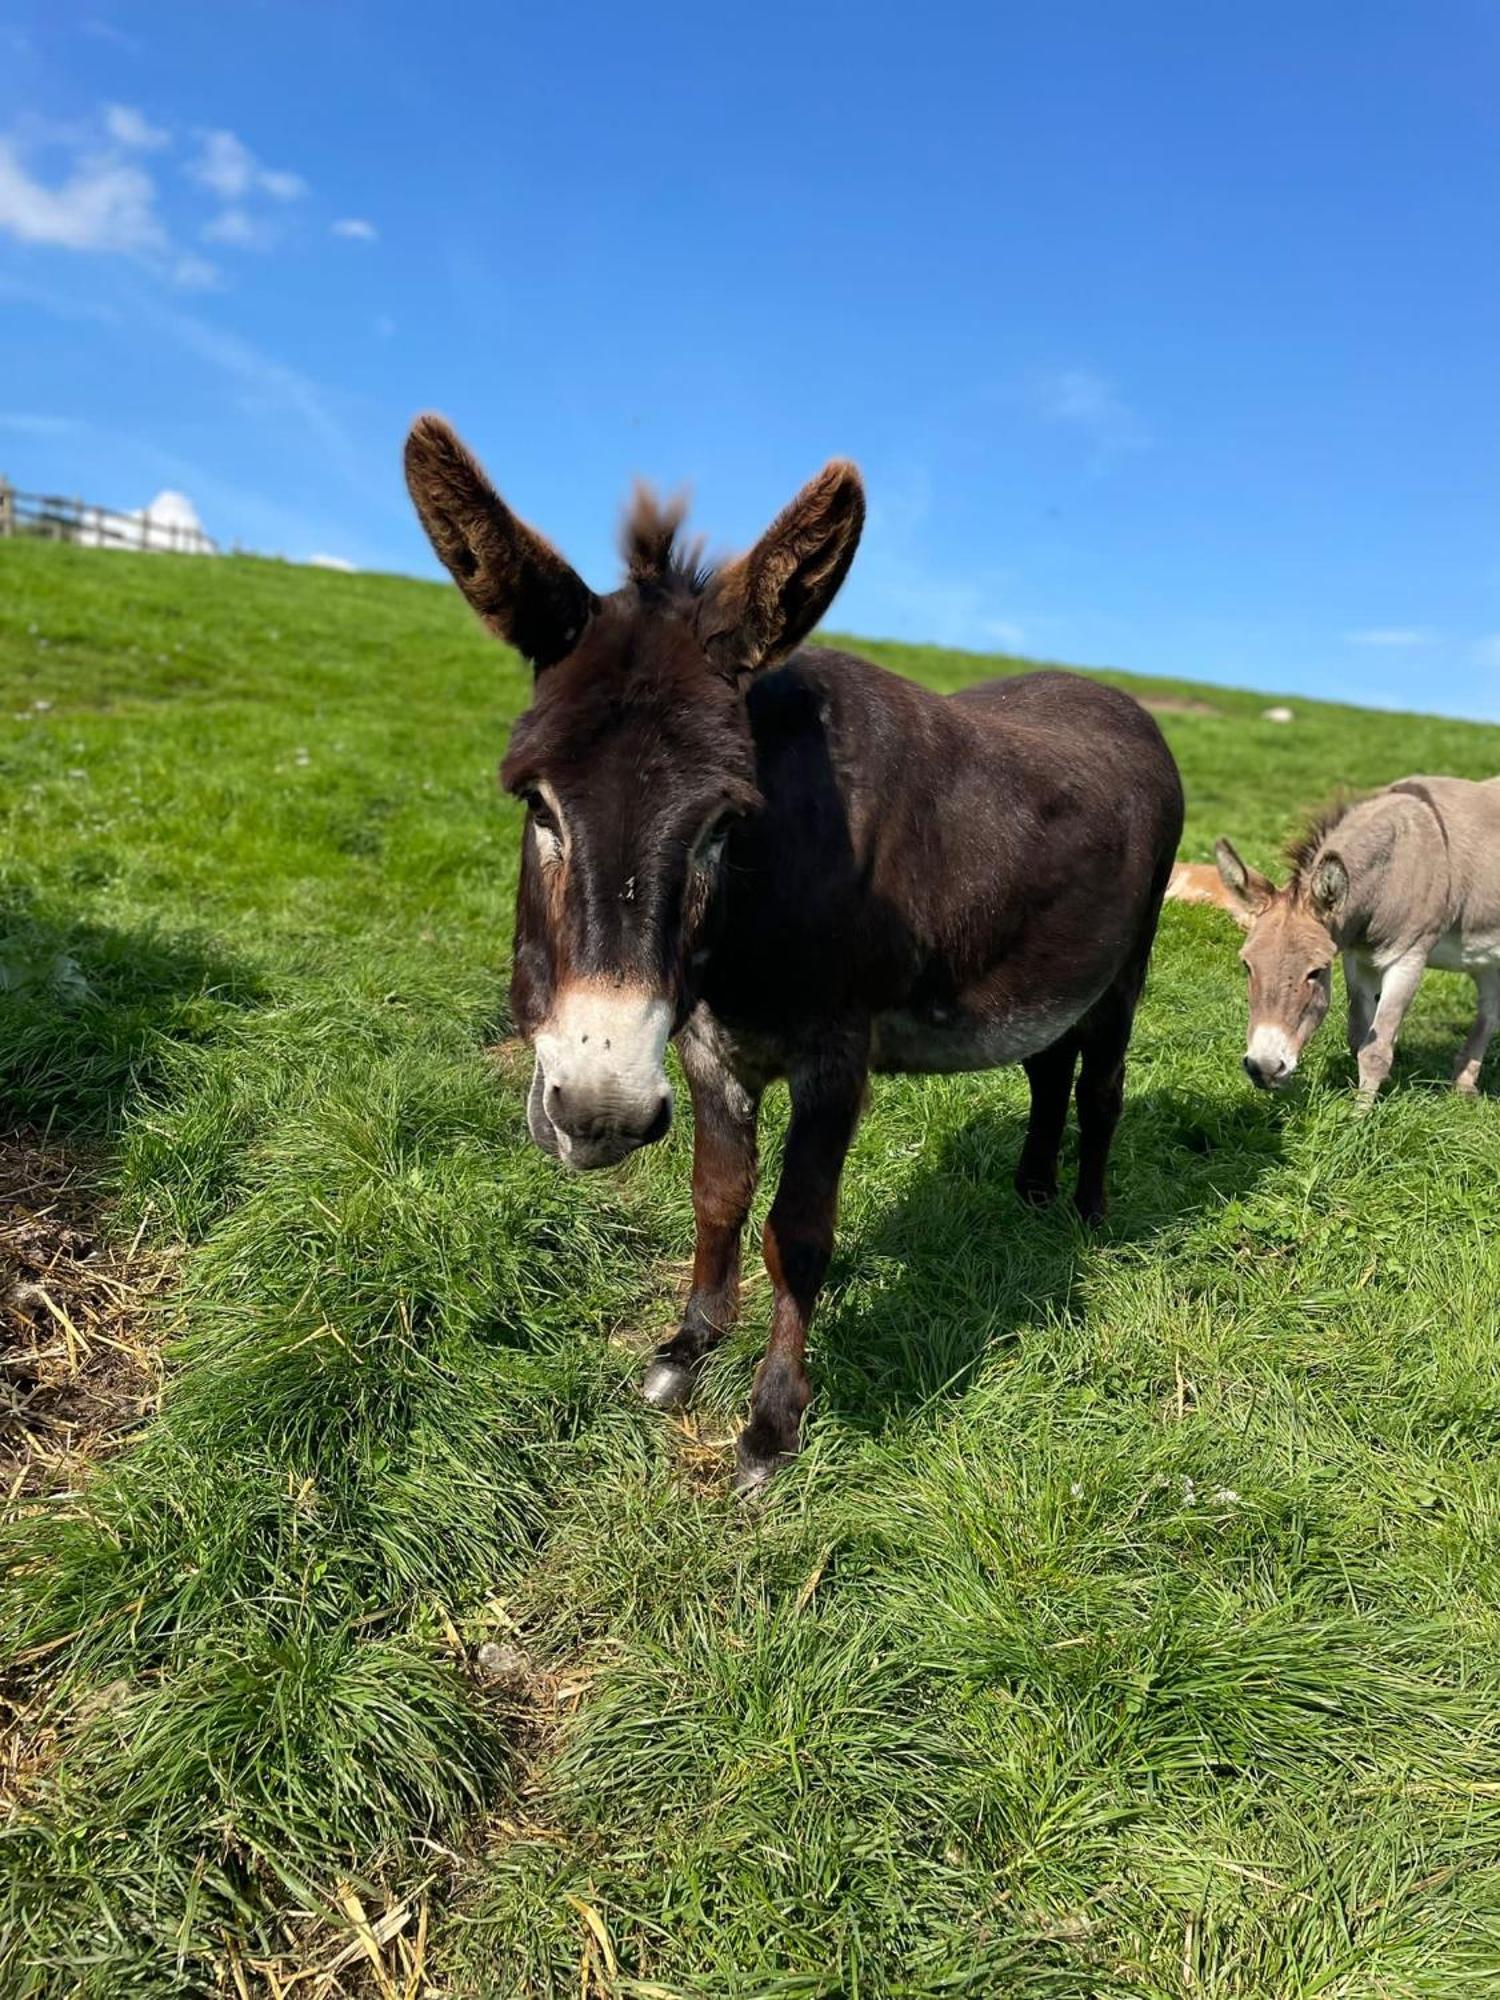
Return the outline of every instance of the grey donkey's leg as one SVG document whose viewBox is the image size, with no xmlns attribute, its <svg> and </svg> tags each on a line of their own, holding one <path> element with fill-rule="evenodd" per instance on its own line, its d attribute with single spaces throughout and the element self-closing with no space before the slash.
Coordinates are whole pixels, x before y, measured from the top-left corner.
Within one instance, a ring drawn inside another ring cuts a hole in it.
<svg viewBox="0 0 1500 2000">
<path fill-rule="evenodd" d="M 1380 990 L 1379 976 L 1371 965 L 1352 951 L 1345 951 L 1342 956 L 1348 1000 L 1348 1044 L 1351 1056 L 1358 1060 L 1363 1045 L 1369 1034 Z"/>
<path fill-rule="evenodd" d="M 1478 998 L 1478 1008 L 1474 1025 L 1461 1048 L 1455 1069 L 1454 1086 L 1461 1095 L 1477 1095 L 1480 1070 L 1490 1042 L 1500 1024 L 1500 968 L 1487 968 L 1474 974 Z"/>
<path fill-rule="evenodd" d="M 1395 1043 L 1402 1021 L 1420 982 L 1426 963 L 1428 949 L 1424 946 L 1397 960 L 1385 970 L 1381 980 L 1380 992 L 1370 1029 L 1358 1052 L 1359 1090 L 1366 1100 L 1373 1100 L 1389 1074 L 1393 1060 Z"/>
</svg>

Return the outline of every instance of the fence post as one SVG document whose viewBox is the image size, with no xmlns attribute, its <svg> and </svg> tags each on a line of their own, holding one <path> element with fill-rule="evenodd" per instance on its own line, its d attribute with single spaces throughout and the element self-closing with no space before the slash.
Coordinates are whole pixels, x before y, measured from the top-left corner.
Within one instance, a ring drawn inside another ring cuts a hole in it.
<svg viewBox="0 0 1500 2000">
<path fill-rule="evenodd" d="M 4 478 L 0 476 L 0 540 L 13 536 L 15 531 L 14 490 Z"/>
</svg>

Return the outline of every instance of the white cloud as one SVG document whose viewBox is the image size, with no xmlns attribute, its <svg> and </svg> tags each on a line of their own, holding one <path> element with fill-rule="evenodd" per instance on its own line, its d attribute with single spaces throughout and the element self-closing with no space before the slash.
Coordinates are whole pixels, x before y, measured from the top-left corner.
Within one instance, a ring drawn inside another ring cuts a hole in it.
<svg viewBox="0 0 1500 2000">
<path fill-rule="evenodd" d="M 163 252 L 167 236 L 155 210 L 155 184 L 145 169 L 109 153 L 81 154 L 60 183 L 49 186 L 29 173 L 12 141 L 0 139 L 0 229 L 26 242 L 76 250 L 138 255 Z"/>
<path fill-rule="evenodd" d="M 1067 426 L 1088 437 L 1105 454 L 1144 448 L 1152 441 L 1146 425 L 1106 377 L 1090 369 L 1074 368 L 1056 371 L 1042 377 L 1035 383 L 1034 400 L 1037 412 L 1047 420 Z"/>
<path fill-rule="evenodd" d="M 1431 628 L 1403 628 L 1368 628 L 1346 633 L 1344 637 L 1347 644 L 1377 648 L 1407 648 L 1431 646 L 1439 637 Z"/>
<path fill-rule="evenodd" d="M 275 199 L 285 202 L 298 199 L 307 192 L 307 185 L 301 176 L 291 172 L 276 170 L 265 170 L 260 172 L 257 182 L 260 188 Z"/>
<path fill-rule="evenodd" d="M 172 268 L 173 279 L 182 288 L 190 290 L 216 290 L 220 283 L 220 271 L 211 261 L 192 254 L 185 254 L 176 259 Z"/>
<path fill-rule="evenodd" d="M 372 243 L 378 240 L 378 231 L 373 223 L 361 218 L 344 218 L 332 223 L 330 233 L 338 237 L 361 242 Z"/>
<path fill-rule="evenodd" d="M 245 143 L 232 131 L 219 129 L 202 132 L 199 152 L 187 169 L 192 178 L 227 203 L 237 203 L 256 193 L 262 193 L 280 201 L 296 200 L 306 192 L 306 183 L 296 174 L 265 169 Z"/>
<path fill-rule="evenodd" d="M 264 250 L 271 248 L 276 239 L 276 232 L 270 224 L 239 207 L 226 209 L 208 223 L 201 232 L 205 241 L 237 248 Z"/>
<path fill-rule="evenodd" d="M 306 558 L 307 565 L 340 572 L 354 573 L 357 567 L 354 563 L 343 557 L 325 553 L 314 553 Z"/>
<path fill-rule="evenodd" d="M 166 130 L 152 125 L 139 109 L 119 104 L 111 104 L 105 107 L 105 126 L 110 137 L 120 145 L 133 150 L 152 151 L 161 149 L 170 143 L 170 133 Z"/>
</svg>

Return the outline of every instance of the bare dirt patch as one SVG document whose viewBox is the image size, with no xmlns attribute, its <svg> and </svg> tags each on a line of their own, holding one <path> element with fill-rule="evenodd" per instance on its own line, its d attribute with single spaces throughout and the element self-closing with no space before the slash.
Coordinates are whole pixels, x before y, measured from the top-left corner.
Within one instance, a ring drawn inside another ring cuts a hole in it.
<svg viewBox="0 0 1500 2000">
<path fill-rule="evenodd" d="M 172 1260 L 112 1242 L 96 1169 L 75 1153 L 14 1136 L 0 1138 L 0 1495 L 8 1508 L 73 1485 L 87 1464 L 116 1447 L 156 1406 L 161 1385 L 159 1302 L 171 1278 Z"/>
<path fill-rule="evenodd" d="M 1177 714 L 1219 715 L 1223 713 L 1222 709 L 1211 703 L 1196 697 L 1182 697 L 1170 695 L 1141 696 L 1143 706 L 1151 713 Z"/>
</svg>

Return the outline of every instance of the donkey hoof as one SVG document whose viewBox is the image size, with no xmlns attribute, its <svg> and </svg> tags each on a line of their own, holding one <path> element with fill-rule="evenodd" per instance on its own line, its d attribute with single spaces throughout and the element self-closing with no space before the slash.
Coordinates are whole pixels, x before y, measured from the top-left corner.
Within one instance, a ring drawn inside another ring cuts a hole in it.
<svg viewBox="0 0 1500 2000">
<path fill-rule="evenodd" d="M 1016 1195 L 1025 1206 L 1038 1210 L 1047 1208 L 1055 1203 L 1059 1191 L 1057 1181 L 1018 1175 L 1015 1182 Z"/>
<path fill-rule="evenodd" d="M 779 1469 L 791 1462 L 795 1452 L 775 1449 L 763 1450 L 746 1442 L 746 1435 L 742 1434 L 737 1445 L 737 1464 L 734 1485 L 736 1496 L 746 1500 L 764 1492 Z"/>
<path fill-rule="evenodd" d="M 642 1381 L 642 1395 L 647 1405 L 665 1412 L 675 1411 L 687 1405 L 692 1398 L 697 1378 L 694 1370 L 676 1361 L 655 1359 L 648 1368 Z"/>
<path fill-rule="evenodd" d="M 741 1455 L 738 1461 L 734 1482 L 734 1491 L 737 1498 L 747 1500 L 757 1497 L 767 1489 L 777 1469 L 779 1460 L 754 1460 Z"/>
</svg>

